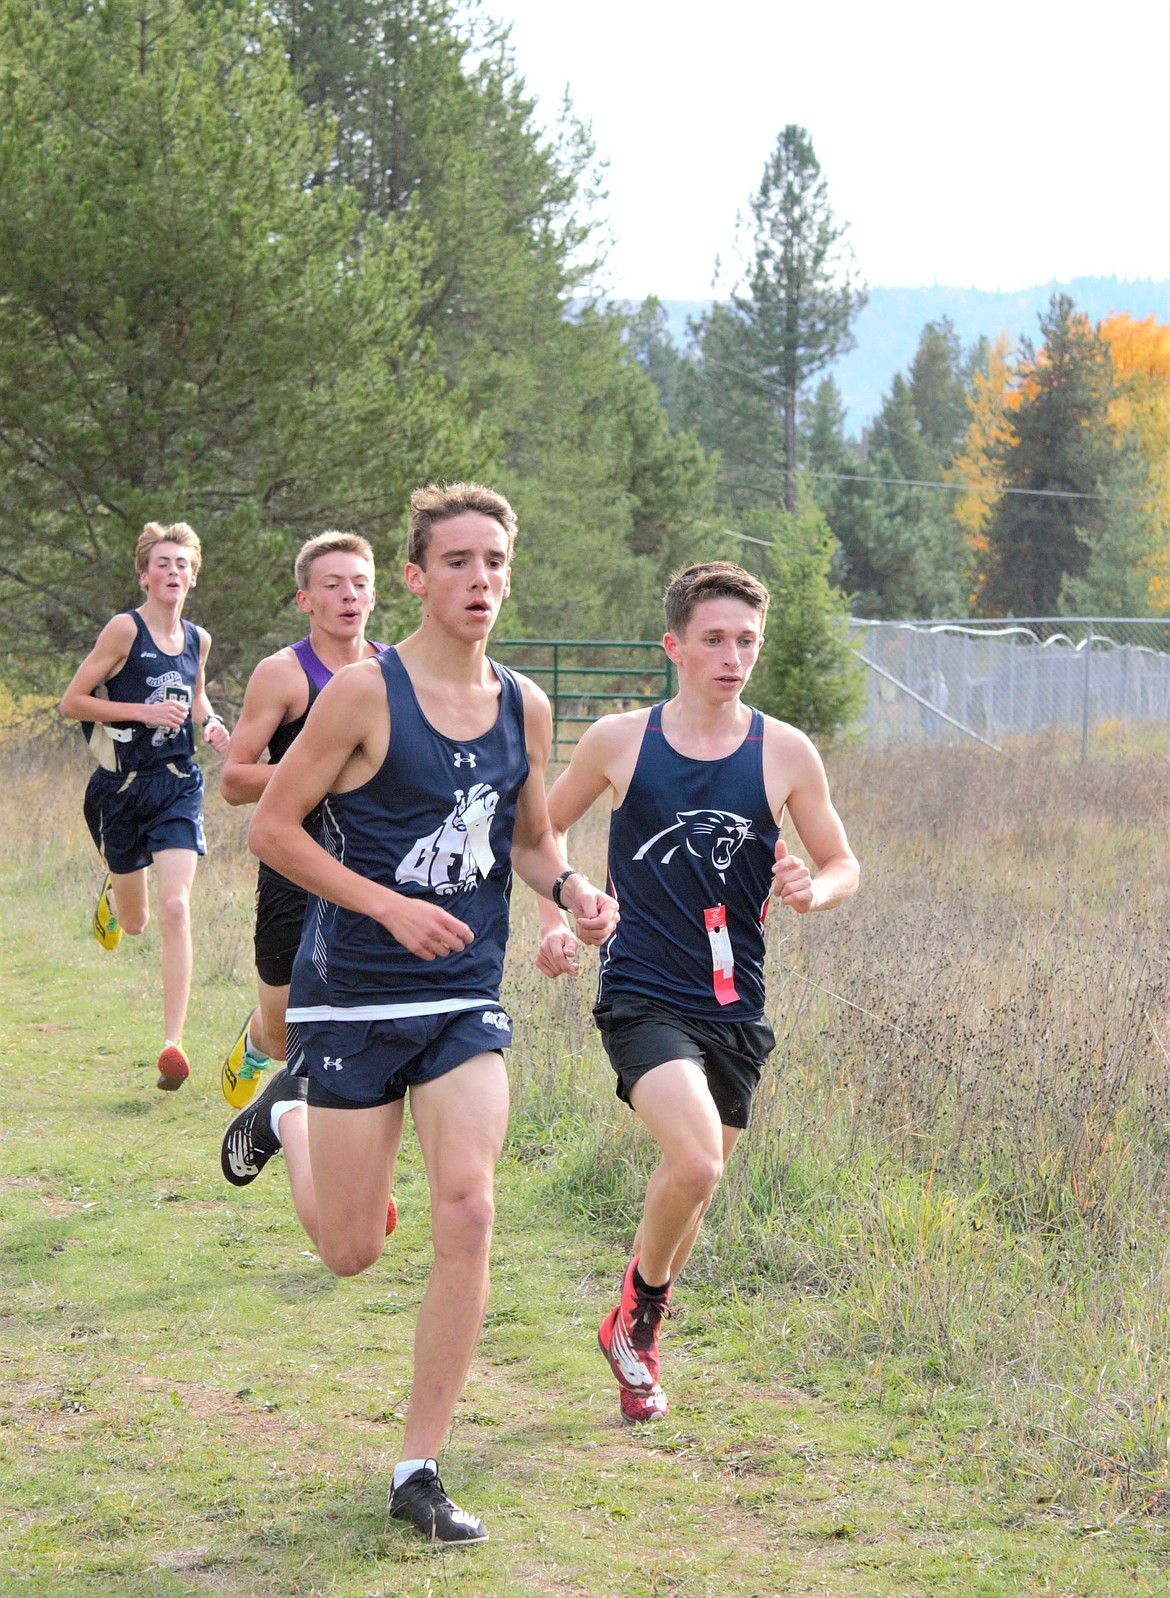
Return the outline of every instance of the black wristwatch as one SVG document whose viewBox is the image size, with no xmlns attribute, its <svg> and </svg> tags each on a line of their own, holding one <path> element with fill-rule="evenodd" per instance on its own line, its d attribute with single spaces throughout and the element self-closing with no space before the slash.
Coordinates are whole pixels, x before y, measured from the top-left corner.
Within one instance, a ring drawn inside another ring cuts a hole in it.
<svg viewBox="0 0 1170 1598">
<path fill-rule="evenodd" d="M 565 910 L 567 909 L 562 900 L 562 890 L 569 877 L 582 875 L 574 868 L 568 867 L 559 875 L 552 886 L 551 895 L 552 900 L 558 909 Z"/>
</svg>

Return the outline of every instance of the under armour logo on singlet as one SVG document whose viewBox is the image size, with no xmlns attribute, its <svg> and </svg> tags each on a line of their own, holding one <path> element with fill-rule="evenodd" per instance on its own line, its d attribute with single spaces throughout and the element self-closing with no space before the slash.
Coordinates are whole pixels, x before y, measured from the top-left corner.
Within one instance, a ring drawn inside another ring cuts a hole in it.
<svg viewBox="0 0 1170 1598">
<path fill-rule="evenodd" d="M 474 769 L 476 765 L 476 757 L 474 753 L 466 752 L 456 752 L 453 757 L 453 762 L 456 767 L 460 767 L 466 765 Z"/>
</svg>

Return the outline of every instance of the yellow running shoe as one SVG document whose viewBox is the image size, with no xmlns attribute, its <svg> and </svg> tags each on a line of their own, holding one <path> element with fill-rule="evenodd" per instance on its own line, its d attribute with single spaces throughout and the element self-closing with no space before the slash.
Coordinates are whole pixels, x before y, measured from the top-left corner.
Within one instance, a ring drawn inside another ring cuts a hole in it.
<svg viewBox="0 0 1170 1598">
<path fill-rule="evenodd" d="M 95 937 L 104 950 L 112 951 L 118 947 L 123 935 L 122 930 L 116 918 L 111 892 L 111 877 L 107 871 L 92 918 L 92 926 Z"/>
<path fill-rule="evenodd" d="M 221 1086 L 225 1098 L 232 1107 L 238 1110 L 248 1106 L 259 1084 L 261 1076 L 269 1063 L 267 1058 L 258 1058 L 247 1049 L 248 1029 L 255 1012 L 251 1010 L 223 1063 L 221 1071 Z"/>
</svg>

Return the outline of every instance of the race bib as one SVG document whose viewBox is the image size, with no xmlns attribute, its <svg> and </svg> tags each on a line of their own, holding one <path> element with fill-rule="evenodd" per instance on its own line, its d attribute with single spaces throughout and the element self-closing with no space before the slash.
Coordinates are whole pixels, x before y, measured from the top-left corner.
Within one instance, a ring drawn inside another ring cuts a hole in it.
<svg viewBox="0 0 1170 1598">
<path fill-rule="evenodd" d="M 739 997 L 734 984 L 734 959 L 727 925 L 725 905 L 704 909 L 704 918 L 712 956 L 714 994 L 721 1006 L 737 1002 Z"/>
</svg>

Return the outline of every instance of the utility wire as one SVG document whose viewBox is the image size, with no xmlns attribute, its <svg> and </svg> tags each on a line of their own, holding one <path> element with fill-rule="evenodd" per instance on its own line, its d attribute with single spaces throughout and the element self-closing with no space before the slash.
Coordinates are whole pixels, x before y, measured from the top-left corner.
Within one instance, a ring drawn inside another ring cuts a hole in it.
<svg viewBox="0 0 1170 1598">
<path fill-rule="evenodd" d="M 995 496 L 1008 495 L 1031 497 L 1052 497 L 1121 504 L 1148 504 L 1150 496 L 1117 496 L 1101 493 L 1066 490 L 1031 489 L 984 484 L 958 483 L 817 471 L 801 466 L 800 471 L 810 476 L 830 481 L 868 482 L 894 486 L 911 486 L 946 491 L 983 493 Z M 772 398 L 776 398 L 776 386 L 756 374 L 716 358 L 707 357 L 705 363 L 721 368 L 757 385 Z M 755 469 L 786 480 L 787 474 L 767 466 L 759 466 Z"/>
<path fill-rule="evenodd" d="M 802 468 L 806 475 L 831 481 L 868 482 L 899 486 L 910 486 L 958 492 L 974 492 L 995 495 L 1011 495 L 1035 497 L 1052 497 L 1122 504 L 1148 504 L 1151 496 L 1117 496 L 1105 493 L 1049 489 L 1034 489 L 962 482 L 947 482 L 816 471 L 808 468 Z"/>
<path fill-rule="evenodd" d="M 1126 496 L 1084 491 L 1022 488 L 983 483 L 949 482 L 881 476 L 862 473 L 853 474 L 819 471 L 803 466 L 798 468 L 798 474 L 824 480 L 915 487 L 962 493 L 968 491 L 996 496 L 1011 495 L 1030 497 L 1054 497 L 1117 504 L 1149 505 L 1154 495 Z M 787 473 L 769 465 L 755 464 L 753 470 L 783 482 L 787 480 Z"/>
</svg>

